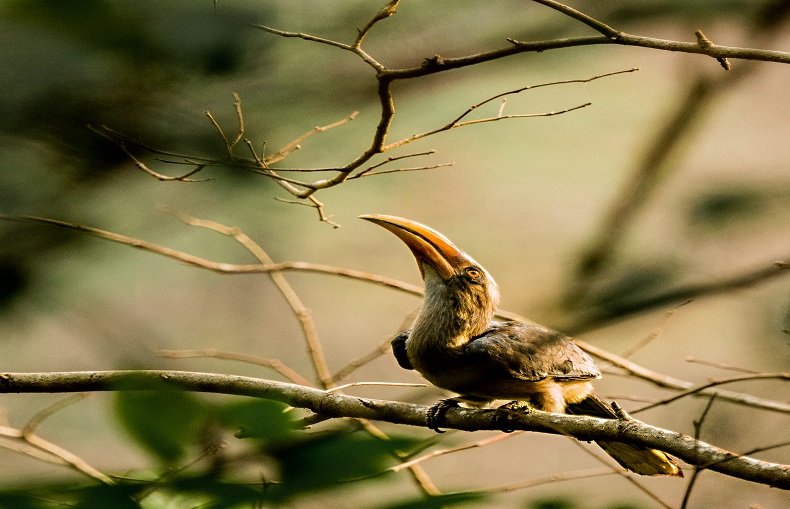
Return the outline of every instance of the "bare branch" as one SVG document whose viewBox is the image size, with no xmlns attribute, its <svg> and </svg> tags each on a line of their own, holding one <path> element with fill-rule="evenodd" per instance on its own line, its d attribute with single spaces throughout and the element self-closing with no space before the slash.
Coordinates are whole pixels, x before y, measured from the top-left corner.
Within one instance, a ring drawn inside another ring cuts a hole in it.
<svg viewBox="0 0 790 509">
<path fill-rule="evenodd" d="M 454 121 L 444 126 L 431 131 L 424 132 L 399 141 L 386 146 L 383 150 L 390 150 L 398 147 L 429 136 L 452 129 L 477 124 L 498 121 L 508 119 L 523 118 L 546 117 L 554 116 L 570 112 L 590 106 L 593 103 L 584 103 L 584 104 L 562 110 L 541 113 L 525 114 L 517 114 L 477 119 L 463 122 Z"/>
<path fill-rule="evenodd" d="M 760 372 L 742 367 L 710 361 L 709 360 L 699 359 L 692 356 L 688 356 L 684 359 L 686 362 L 699 364 L 726 370 L 736 371 L 744 373 L 754 374 L 758 374 Z"/>
<path fill-rule="evenodd" d="M 161 349 L 152 344 L 151 350 L 154 354 L 161 357 L 170 358 L 213 358 L 238 361 L 265 367 L 273 369 L 294 383 L 308 386 L 312 386 L 312 383 L 297 372 L 278 359 L 271 359 L 253 355 L 233 352 L 228 352 L 215 349 L 195 350 L 183 350 Z"/>
<path fill-rule="evenodd" d="M 621 34 L 620 32 L 602 22 L 595 19 L 583 13 L 561 3 L 551 0 L 532 0 L 535 2 L 544 5 L 560 12 L 572 18 L 585 24 L 610 39 L 617 39 Z"/>
<path fill-rule="evenodd" d="M 403 155 L 401 156 L 391 156 L 386 158 L 385 160 L 371 166 L 360 172 L 356 175 L 357 177 L 385 165 L 395 161 L 401 160 L 407 158 L 416 157 L 435 154 L 437 152 L 434 150 L 430 150 L 428 151 L 422 152 Z"/>
<path fill-rule="evenodd" d="M 268 167 L 284 159 L 294 151 L 300 148 L 299 143 L 300 143 L 311 136 L 345 124 L 355 119 L 359 112 L 355 111 L 347 117 L 341 120 L 325 126 L 317 126 L 311 130 L 301 135 L 287 144 L 276 152 L 262 159 Z"/>
<path fill-rule="evenodd" d="M 390 0 L 383 8 L 379 10 L 373 18 L 360 30 L 356 39 L 352 46 L 354 48 L 359 48 L 368 32 L 370 31 L 377 22 L 387 18 L 396 13 L 396 10 L 400 0 Z"/>
<path fill-rule="evenodd" d="M 93 127 L 89 126 L 92 131 L 115 143 L 139 169 L 161 181 L 197 182 L 211 180 L 209 179 L 193 179 L 187 178 L 193 175 L 204 169 L 206 165 L 196 165 L 196 169 L 179 176 L 169 176 L 161 174 L 151 169 L 130 152 L 125 143 L 115 138 L 109 134 Z"/>
<path fill-rule="evenodd" d="M 0 220 L 21 221 L 28 221 L 42 223 L 88 233 L 92 235 L 178 260 L 186 264 L 225 274 L 236 274 L 267 273 L 275 271 L 285 271 L 289 270 L 330 274 L 378 284 L 415 295 L 422 295 L 422 288 L 418 286 L 387 277 L 362 271 L 327 265 L 304 262 L 282 262 L 271 264 L 233 264 L 208 260 L 183 252 L 138 239 L 82 225 L 50 219 L 31 216 L 11 216 L 0 214 Z"/>
<path fill-rule="evenodd" d="M 486 439 L 480 441 L 451 448 L 435 450 L 418 457 L 389 468 L 388 470 L 394 472 L 398 472 L 404 469 L 411 467 L 429 459 L 461 451 L 484 447 L 497 442 L 516 436 L 522 432 L 518 431 L 512 433 L 495 435 Z"/>
<path fill-rule="evenodd" d="M 350 45 L 320 37 L 304 33 L 292 32 L 277 29 L 263 25 L 255 24 L 249 24 L 250 27 L 262 30 L 282 37 L 291 38 L 300 38 L 305 40 L 337 47 L 349 51 L 354 52 L 354 48 Z"/>
<path fill-rule="evenodd" d="M 63 399 L 45 408 L 35 414 L 22 429 L 23 436 L 26 437 L 33 435 L 40 424 L 46 419 L 57 412 L 86 398 L 91 395 L 88 393 L 78 393 Z"/>
<path fill-rule="evenodd" d="M 567 84 L 578 83 L 588 83 L 599 79 L 616 75 L 634 72 L 639 70 L 638 67 L 626 70 L 607 73 L 594 76 L 590 78 L 582 79 L 565 80 L 526 86 L 521 88 L 497 94 L 482 101 L 470 107 L 460 115 L 449 123 L 439 128 L 419 134 L 414 135 L 410 137 L 388 145 L 382 148 L 382 151 L 390 150 L 409 143 L 416 140 L 458 127 L 480 123 L 489 122 L 510 118 L 524 118 L 552 116 L 565 113 L 588 106 L 592 103 L 589 103 L 559 111 L 543 113 L 516 115 L 502 115 L 502 107 L 498 116 L 494 117 L 462 122 L 461 121 L 471 113 L 482 106 L 498 99 L 517 94 L 537 88 Z"/>
<path fill-rule="evenodd" d="M 631 413 L 636 413 L 671 403 L 687 396 L 699 393 L 709 388 L 721 385 L 742 381 L 766 379 L 774 379 L 790 381 L 790 373 L 758 373 L 721 380 L 716 380 L 706 384 L 688 390 L 674 396 L 645 406 L 631 411 Z"/>
<path fill-rule="evenodd" d="M 662 321 L 655 329 L 651 331 L 649 335 L 639 342 L 620 354 L 622 358 L 628 358 L 646 346 L 660 336 L 669 321 L 678 309 L 680 307 L 693 301 L 689 300 L 673 308 L 666 312 Z"/>
<path fill-rule="evenodd" d="M 579 339 L 574 339 L 575 343 L 586 352 L 594 356 L 607 361 L 616 366 L 626 370 L 630 374 L 653 383 L 660 387 L 685 391 L 693 389 L 695 385 L 689 381 L 682 380 L 655 372 L 622 357 Z M 790 404 L 778 401 L 770 400 L 746 394 L 722 390 L 710 390 L 704 389 L 699 391 L 697 395 L 708 397 L 714 394 L 717 398 L 756 408 L 784 413 L 790 413 Z"/>
<path fill-rule="evenodd" d="M 400 387 L 427 387 L 427 384 L 421 383 L 384 382 L 352 382 L 345 384 L 328 388 L 326 391 L 331 393 L 345 390 L 352 387 L 365 386 L 377 386 Z"/>
<path fill-rule="evenodd" d="M 333 393 L 293 384 L 246 377 L 205 373 L 151 370 L 153 371 L 107 371 L 51 373 L 7 373 L 0 375 L 0 393 L 76 392 L 117 390 L 121 385 L 126 389 L 145 390 L 161 388 L 162 383 L 186 390 L 248 396 L 275 400 L 300 408 L 306 408 L 326 416 L 362 418 L 423 427 L 430 407 Z M 581 440 L 611 440 L 637 444 L 659 449 L 693 465 L 706 465 L 710 469 L 726 475 L 781 488 L 790 488 L 790 466 L 773 463 L 735 454 L 679 433 L 658 428 L 633 420 L 613 420 L 590 417 L 536 412 L 513 414 L 504 424 L 496 416 L 498 411 L 460 408 L 450 408 L 444 416 L 444 427 L 470 431 L 508 428 L 554 434 L 560 432 Z"/>
<path fill-rule="evenodd" d="M 688 482 L 681 504 L 680 509 L 686 509 L 692 491 L 695 485 L 701 471 L 700 467 L 695 466 Z M 694 440 L 699 440 L 701 436 L 701 432 L 702 426 L 715 400 L 715 396 L 711 396 L 699 418 L 693 421 L 695 431 Z"/>
<path fill-rule="evenodd" d="M 294 314 L 301 324 L 304 336 L 316 373 L 324 388 L 330 387 L 332 383 L 332 376 L 325 357 L 310 310 L 305 306 L 291 285 L 280 271 L 272 271 L 268 274 L 291 308 Z M 170 210 L 177 218 L 189 225 L 210 229 L 224 235 L 229 236 L 241 244 L 257 259 L 263 264 L 268 265 L 275 264 L 272 258 L 264 251 L 262 247 L 245 234 L 238 228 L 231 228 L 216 222 L 193 217 L 178 211 Z"/>
<path fill-rule="evenodd" d="M 357 179 L 357 178 L 396 173 L 403 172 L 418 171 L 422 171 L 446 167 L 454 166 L 456 162 L 450 162 L 446 163 L 441 163 L 415 167 L 391 169 L 374 172 L 367 172 L 355 174 L 347 179 L 349 180 Z"/>
<path fill-rule="evenodd" d="M 0 437 L 11 439 L 7 442 L 0 440 L 0 447 L 26 454 L 37 459 L 67 466 L 105 484 L 114 484 L 111 479 L 93 467 L 84 460 L 75 454 L 42 438 L 34 433 L 39 424 L 45 419 L 56 412 L 88 396 L 86 392 L 80 391 L 80 394 L 74 394 L 40 411 L 32 418 L 22 430 L 6 426 L 0 426 Z M 0 375 L 0 384 L 4 380 Z"/>
<path fill-rule="evenodd" d="M 571 480 L 585 479 L 613 475 L 618 473 L 609 468 L 597 468 L 578 471 L 560 472 L 555 474 L 510 484 L 505 486 L 495 487 L 483 490 L 476 490 L 472 492 L 504 493 L 516 491 L 546 484 Z"/>
</svg>

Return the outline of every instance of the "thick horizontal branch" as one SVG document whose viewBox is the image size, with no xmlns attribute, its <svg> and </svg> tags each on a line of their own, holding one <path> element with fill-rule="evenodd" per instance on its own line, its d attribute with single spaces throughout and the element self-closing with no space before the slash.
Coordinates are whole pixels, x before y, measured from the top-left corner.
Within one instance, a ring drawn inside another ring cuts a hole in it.
<svg viewBox="0 0 790 509">
<path fill-rule="evenodd" d="M 355 397 L 292 384 L 248 377 L 206 373 L 152 371 L 54 372 L 50 373 L 0 373 L 0 393 L 40 393 L 160 389 L 163 383 L 184 390 L 255 397 L 279 401 L 295 407 L 308 409 L 323 416 L 360 418 L 423 427 L 430 407 L 398 402 Z M 508 414 L 508 419 L 496 418 L 496 410 L 452 408 L 445 414 L 444 427 L 467 431 L 512 429 L 566 435 L 582 440 L 612 440 L 645 445 L 665 451 L 690 464 L 742 479 L 790 490 L 790 466 L 767 462 L 729 452 L 686 435 L 654 427 L 635 420 L 613 420 L 537 412 Z"/>
</svg>

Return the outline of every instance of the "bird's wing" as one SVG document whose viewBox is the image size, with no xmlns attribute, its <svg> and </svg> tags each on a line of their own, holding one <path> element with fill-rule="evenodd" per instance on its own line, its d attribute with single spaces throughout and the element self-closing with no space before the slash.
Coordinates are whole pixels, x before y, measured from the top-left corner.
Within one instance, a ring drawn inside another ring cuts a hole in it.
<svg viewBox="0 0 790 509">
<path fill-rule="evenodd" d="M 600 372 L 593 360 L 568 337 L 556 331 L 535 325 L 518 322 L 492 322 L 484 333 L 472 339 L 465 347 L 466 353 L 473 358 L 498 370 L 504 369 L 514 378 L 529 381 L 537 381 L 549 378 L 557 380 L 588 380 L 600 377 Z"/>
<path fill-rule="evenodd" d="M 414 368 L 408 358 L 406 346 L 406 340 L 410 337 L 411 330 L 408 330 L 401 333 L 392 340 L 391 343 L 393 353 L 400 367 L 410 370 L 413 370 Z"/>
</svg>

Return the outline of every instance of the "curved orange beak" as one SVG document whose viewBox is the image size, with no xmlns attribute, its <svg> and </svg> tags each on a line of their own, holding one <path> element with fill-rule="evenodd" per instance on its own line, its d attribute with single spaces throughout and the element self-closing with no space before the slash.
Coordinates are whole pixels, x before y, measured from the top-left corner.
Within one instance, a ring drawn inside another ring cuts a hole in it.
<svg viewBox="0 0 790 509">
<path fill-rule="evenodd" d="M 449 279 L 455 275 L 457 270 L 469 265 L 470 261 L 466 254 L 458 248 L 446 237 L 434 229 L 411 220 L 394 216 L 371 214 L 358 217 L 372 222 L 386 229 L 395 235 L 407 245 L 417 260 L 422 275 L 424 276 L 422 263 L 427 263 L 445 280 Z"/>
</svg>

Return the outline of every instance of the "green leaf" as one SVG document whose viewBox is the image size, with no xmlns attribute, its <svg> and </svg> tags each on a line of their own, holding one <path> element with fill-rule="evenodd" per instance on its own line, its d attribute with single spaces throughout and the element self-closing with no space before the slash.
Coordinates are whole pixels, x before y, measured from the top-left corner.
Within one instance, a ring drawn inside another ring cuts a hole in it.
<svg viewBox="0 0 790 509">
<path fill-rule="evenodd" d="M 157 455 L 164 461 L 171 462 L 181 459 L 189 445 L 195 443 L 202 428 L 211 414 L 210 408 L 189 392 L 164 387 L 160 390 L 136 391 L 120 391 L 116 393 L 115 408 L 119 421 L 131 436 L 141 445 Z"/>
<path fill-rule="evenodd" d="M 171 479 L 167 486 L 167 490 L 187 499 L 191 496 L 194 502 L 184 507 L 199 507 L 203 509 L 222 509 L 258 507 L 262 503 L 272 498 L 267 493 L 266 487 L 262 484 L 250 484 L 226 481 L 213 474 L 191 477 L 178 477 Z"/>
<path fill-rule="evenodd" d="M 125 509 L 140 509 L 141 506 L 133 500 L 132 496 L 137 492 L 138 488 L 126 485 L 100 485 L 88 488 L 81 492 L 79 502 L 71 507 L 75 509 L 95 509 L 102 508 Z"/>
<path fill-rule="evenodd" d="M 133 498 L 140 492 L 141 486 L 122 482 L 112 485 L 97 484 L 93 483 L 87 485 L 70 482 L 43 482 L 39 481 L 9 490 L 0 490 L 0 508 L 27 509 L 61 509 L 65 507 L 76 509 L 116 508 L 121 509 L 140 509 L 140 505 Z"/>
<path fill-rule="evenodd" d="M 434 496 L 426 497 L 405 501 L 396 502 L 391 505 L 382 506 L 378 509 L 438 509 L 474 502 L 478 502 L 489 497 L 486 494 L 478 492 L 468 492 L 466 493 L 446 494 Z"/>
<path fill-rule="evenodd" d="M 357 434 L 339 432 L 322 434 L 302 440 L 270 452 L 280 461 L 284 493 L 291 496 L 310 491 L 325 489 L 339 483 L 376 475 L 395 462 L 394 457 L 396 451 L 405 449 L 415 444 L 417 439 L 398 439 L 384 440 L 369 436 L 361 436 Z"/>
<path fill-rule="evenodd" d="M 252 399 L 247 401 L 233 402 L 217 409 L 219 419 L 227 426 L 232 428 L 238 438 L 252 438 L 261 439 L 266 443 L 279 443 L 290 438 L 294 434 L 292 414 L 284 411 L 288 406 L 277 402 L 259 399 Z"/>
</svg>

